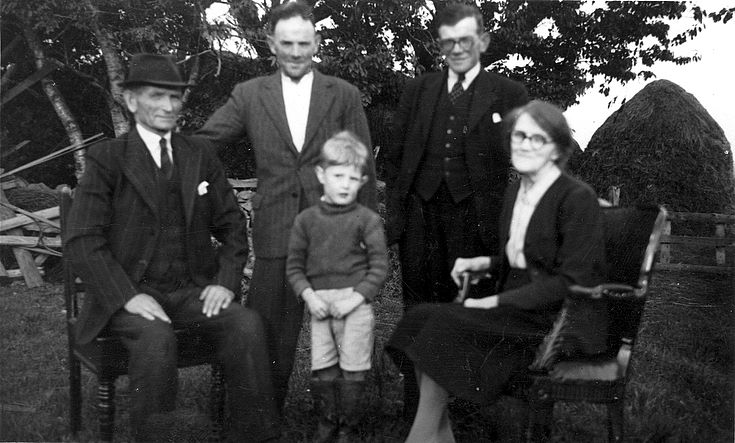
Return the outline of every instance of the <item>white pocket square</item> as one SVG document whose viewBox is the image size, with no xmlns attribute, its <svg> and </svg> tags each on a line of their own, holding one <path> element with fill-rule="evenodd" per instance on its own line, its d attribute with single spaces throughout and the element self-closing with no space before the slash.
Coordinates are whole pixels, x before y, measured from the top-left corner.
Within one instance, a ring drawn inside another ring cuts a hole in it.
<svg viewBox="0 0 735 443">
<path fill-rule="evenodd" d="M 500 114 L 498 113 L 493 113 L 492 115 L 492 119 L 493 123 L 500 123 L 502 120 L 502 118 Z"/>
<path fill-rule="evenodd" d="M 201 196 L 207 194 L 208 190 L 209 183 L 207 181 L 203 181 L 198 185 L 197 190 L 197 192 L 199 196 Z"/>
</svg>

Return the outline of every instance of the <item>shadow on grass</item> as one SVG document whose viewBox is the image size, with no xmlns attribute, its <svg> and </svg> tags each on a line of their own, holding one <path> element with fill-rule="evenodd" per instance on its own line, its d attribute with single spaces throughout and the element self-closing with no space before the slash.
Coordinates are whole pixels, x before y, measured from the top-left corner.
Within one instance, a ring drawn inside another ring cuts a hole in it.
<svg viewBox="0 0 735 443">
<path fill-rule="evenodd" d="M 626 398 L 626 440 L 633 442 L 682 441 L 733 442 L 733 278 L 676 272 L 659 272 L 654 280 L 631 370 L 632 376 Z M 29 290 L 21 282 L 0 287 L 0 335 L 4 352 L 0 362 L 1 392 L 0 441 L 95 441 L 96 423 L 94 407 L 96 380 L 86 369 L 82 373 L 84 391 L 83 432 L 72 438 L 68 428 L 68 374 L 66 366 L 66 341 L 61 286 L 52 284 Z M 371 375 L 372 388 L 365 398 L 365 419 L 361 429 L 365 442 L 401 442 L 411 425 L 400 419 L 401 401 L 401 384 L 399 375 L 388 358 L 379 353 L 381 360 Z M 206 417 L 209 382 L 208 369 L 201 367 L 180 370 L 178 410 L 181 426 L 172 431 L 172 441 L 200 441 L 206 438 L 209 423 Z M 496 426 L 518 432 L 521 404 L 517 400 L 506 398 L 482 412 L 470 404 L 455 401 L 450 408 L 458 442 L 489 442 L 491 433 L 485 416 L 492 415 Z M 293 442 L 308 442 L 315 422 L 308 385 L 309 367 L 307 322 L 299 342 L 296 368 L 292 377 L 285 419 L 286 439 Z M 605 409 L 580 403 L 556 406 L 552 441 L 579 442 L 606 442 Z M 390 335 L 402 312 L 398 275 L 393 274 L 375 306 L 377 315 L 377 341 L 380 349 Z M 127 378 L 118 380 L 115 441 L 129 441 L 127 425 Z"/>
</svg>

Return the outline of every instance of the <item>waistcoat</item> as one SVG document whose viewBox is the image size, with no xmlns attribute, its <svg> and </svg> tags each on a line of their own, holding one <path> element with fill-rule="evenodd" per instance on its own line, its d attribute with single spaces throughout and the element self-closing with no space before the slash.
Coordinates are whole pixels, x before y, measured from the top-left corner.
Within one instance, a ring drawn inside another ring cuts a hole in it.
<svg viewBox="0 0 735 443">
<path fill-rule="evenodd" d="M 160 232 L 152 259 L 142 281 L 163 293 L 168 293 L 187 285 L 190 279 L 186 258 L 185 237 L 185 219 L 181 189 L 181 181 L 178 169 L 174 161 L 170 180 L 166 178 L 156 166 L 159 200 L 159 212 Z"/>
<path fill-rule="evenodd" d="M 414 183 L 414 188 L 421 198 L 427 201 L 432 198 L 444 181 L 455 203 L 459 202 L 472 194 L 469 172 L 465 162 L 464 149 L 469 114 L 474 88 L 474 81 L 467 90 L 458 98 L 454 104 L 450 102 L 447 90 L 443 87 L 434 115 L 424 156 Z"/>
</svg>

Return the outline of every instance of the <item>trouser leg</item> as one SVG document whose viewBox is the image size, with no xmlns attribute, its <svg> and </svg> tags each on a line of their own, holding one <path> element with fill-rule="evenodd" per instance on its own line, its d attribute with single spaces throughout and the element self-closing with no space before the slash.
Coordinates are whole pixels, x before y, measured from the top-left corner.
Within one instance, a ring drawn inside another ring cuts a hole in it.
<svg viewBox="0 0 735 443">
<path fill-rule="evenodd" d="M 121 310 L 110 319 L 109 328 L 112 334 L 118 335 L 129 353 L 129 365 L 128 372 L 131 395 L 130 420 L 134 438 L 138 440 L 147 440 L 150 432 L 155 432 L 148 425 L 149 419 L 156 414 L 168 412 L 174 410 L 177 389 L 176 340 L 171 325 L 160 320 L 148 320 Z"/>
<path fill-rule="evenodd" d="M 260 316 L 254 311 L 237 304 L 232 304 L 214 317 L 206 317 L 202 312 L 202 303 L 198 298 L 198 288 L 180 302 L 171 317 L 174 324 L 198 330 L 213 341 L 216 347 L 218 359 L 223 367 L 227 389 L 228 407 L 230 412 L 231 426 L 228 435 L 228 441 L 262 441 L 279 435 L 279 416 L 274 397 L 265 329 Z"/>
<path fill-rule="evenodd" d="M 282 410 L 288 391 L 288 385 L 294 362 L 297 342 L 303 320 L 303 305 L 293 292 L 285 276 L 285 258 L 258 258 L 255 263 L 251 285 L 251 292 L 248 296 L 247 306 L 261 315 L 265 323 L 268 341 L 268 347 L 272 369 L 273 381 L 278 408 Z"/>
</svg>

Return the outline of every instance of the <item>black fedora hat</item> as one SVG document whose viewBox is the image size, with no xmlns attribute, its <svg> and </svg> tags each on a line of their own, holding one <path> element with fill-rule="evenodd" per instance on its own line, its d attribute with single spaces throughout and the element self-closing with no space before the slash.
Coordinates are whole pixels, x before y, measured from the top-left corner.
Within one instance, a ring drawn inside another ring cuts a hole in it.
<svg viewBox="0 0 735 443">
<path fill-rule="evenodd" d="M 178 88 L 184 88 L 193 85 L 184 81 L 179 70 L 172 56 L 146 53 L 134 54 L 130 61 L 127 79 L 120 84 L 124 87 L 143 85 L 148 85 Z"/>
</svg>

